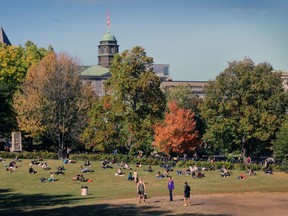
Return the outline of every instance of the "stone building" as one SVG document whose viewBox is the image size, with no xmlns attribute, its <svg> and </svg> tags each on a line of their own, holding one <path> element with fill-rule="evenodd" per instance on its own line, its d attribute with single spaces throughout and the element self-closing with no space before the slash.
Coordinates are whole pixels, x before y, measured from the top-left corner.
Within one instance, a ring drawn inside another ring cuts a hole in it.
<svg viewBox="0 0 288 216">
<path fill-rule="evenodd" d="M 104 85 L 104 81 L 108 79 L 111 75 L 109 71 L 109 68 L 112 62 L 112 60 L 115 54 L 119 53 L 119 46 L 115 36 L 109 32 L 106 32 L 102 37 L 98 46 L 98 64 L 90 66 L 82 66 L 80 70 L 80 76 L 83 82 L 90 82 L 94 90 L 101 98 L 105 93 L 103 89 Z M 163 81 L 168 80 L 170 76 L 169 71 L 169 64 L 153 64 L 153 70 L 158 77 Z"/>
</svg>

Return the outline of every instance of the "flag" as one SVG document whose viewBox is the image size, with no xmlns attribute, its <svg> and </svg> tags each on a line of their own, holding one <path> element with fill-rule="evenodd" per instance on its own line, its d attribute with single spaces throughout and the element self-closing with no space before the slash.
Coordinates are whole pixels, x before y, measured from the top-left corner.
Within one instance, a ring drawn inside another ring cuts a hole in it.
<svg viewBox="0 0 288 216">
<path fill-rule="evenodd" d="M 110 27 L 110 16 L 108 11 L 107 13 L 107 25 L 109 29 Z"/>
</svg>

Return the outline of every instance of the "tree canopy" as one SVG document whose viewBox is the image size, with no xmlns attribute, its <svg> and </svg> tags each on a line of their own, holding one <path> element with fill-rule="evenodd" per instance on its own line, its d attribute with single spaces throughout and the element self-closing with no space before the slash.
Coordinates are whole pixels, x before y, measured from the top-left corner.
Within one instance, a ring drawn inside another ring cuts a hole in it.
<svg viewBox="0 0 288 216">
<path fill-rule="evenodd" d="M 193 93 L 191 87 L 189 86 L 174 86 L 176 87 L 171 87 L 164 89 L 165 94 L 167 101 L 167 103 L 172 102 L 176 102 L 179 108 L 185 109 L 189 109 L 193 112 L 195 113 L 194 118 L 196 122 L 196 129 L 198 132 L 200 137 L 202 137 L 204 133 L 205 129 L 205 125 L 203 117 L 201 115 L 200 108 L 204 100 L 197 95 Z"/>
<path fill-rule="evenodd" d="M 153 132 L 153 125 L 161 119 L 162 119 L 165 108 L 165 97 L 160 88 L 160 80 L 154 72 L 152 66 L 153 58 L 147 56 L 143 48 L 137 46 L 130 50 L 126 50 L 120 54 L 114 56 L 110 70 L 111 76 L 105 84 L 105 91 L 108 93 L 95 105 L 90 117 L 90 124 L 83 134 L 83 138 L 86 142 L 88 147 L 108 152 L 117 149 L 128 151 L 139 149 L 148 148 L 152 140 Z"/>
<path fill-rule="evenodd" d="M 51 47 L 47 50 L 43 48 L 38 48 L 35 44 L 29 41 L 25 45 L 25 47 L 19 46 L 12 46 L 0 43 L 0 90 L 1 103 L 0 106 L 0 129 L 0 136 L 9 136 L 12 130 L 16 130 L 17 126 L 16 122 L 15 115 L 12 105 L 12 99 L 15 92 L 22 84 L 26 76 L 28 68 L 36 64 L 48 53 L 54 51 Z"/>
<path fill-rule="evenodd" d="M 274 141 L 273 142 L 273 154 L 276 160 L 277 161 L 281 162 L 283 161 L 288 162 L 288 139 L 287 141 L 288 133 L 288 120 L 286 116 L 285 120 L 281 126 L 279 131 L 276 133 L 276 137 Z"/>
<path fill-rule="evenodd" d="M 169 110 L 165 113 L 164 122 L 157 124 L 155 128 L 154 145 L 158 147 L 160 151 L 162 151 L 171 156 L 186 153 L 188 154 L 194 151 L 201 142 L 198 136 L 198 133 L 196 129 L 196 123 L 194 119 L 194 114 L 191 110 L 187 109 L 183 109 L 179 108 L 176 102 L 170 102 L 168 105 Z"/>
<path fill-rule="evenodd" d="M 14 107 L 17 113 L 17 120 L 20 130 L 26 132 L 27 136 L 34 138 L 37 137 L 47 137 L 58 147 L 60 152 L 65 154 L 66 148 L 79 140 L 79 135 L 81 131 L 85 126 L 86 115 L 90 109 L 90 104 L 92 104 L 93 92 L 88 90 L 84 90 L 78 74 L 78 65 L 76 60 L 63 53 L 57 54 L 51 53 L 43 58 L 38 65 L 31 67 L 23 84 L 17 93 L 14 98 Z"/>
<path fill-rule="evenodd" d="M 205 97 L 202 109 L 202 114 L 206 121 L 207 129 L 204 137 L 205 141 L 216 149 L 225 149 L 230 152 L 235 151 L 241 151 L 244 161 L 247 155 L 259 153 L 269 149 L 269 144 L 275 136 L 275 132 L 278 130 L 287 108 L 287 94 L 283 91 L 281 76 L 280 72 L 274 72 L 272 66 L 267 63 L 261 63 L 257 65 L 250 59 L 246 58 L 238 62 L 236 61 L 229 63 L 229 65 L 215 80 L 210 82 L 205 89 Z"/>
</svg>

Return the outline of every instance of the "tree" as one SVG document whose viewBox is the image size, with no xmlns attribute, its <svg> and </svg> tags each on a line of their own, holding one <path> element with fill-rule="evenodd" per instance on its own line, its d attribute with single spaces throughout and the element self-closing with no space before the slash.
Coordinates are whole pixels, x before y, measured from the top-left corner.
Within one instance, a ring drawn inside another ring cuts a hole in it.
<svg viewBox="0 0 288 216">
<path fill-rule="evenodd" d="M 12 108 L 11 103 L 13 95 L 13 93 L 10 89 L 10 85 L 2 81 L 0 81 L 0 127 L 0 137 L 8 137 L 11 132 L 11 129 L 16 127 L 15 121 L 13 121 L 14 117 L 14 113 Z"/>
<path fill-rule="evenodd" d="M 111 152 L 116 148 L 129 152 L 133 149 L 145 148 L 149 149 L 149 145 L 153 135 L 153 130 L 152 126 L 162 118 L 165 108 L 165 97 L 160 88 L 160 80 L 153 71 L 152 65 L 153 61 L 152 57 L 147 57 L 143 48 L 136 46 L 131 51 L 127 50 L 114 56 L 110 69 L 111 77 L 105 84 L 105 90 L 107 93 L 94 108 L 91 114 L 89 127 L 84 131 L 83 138 L 89 148 L 98 149 Z"/>
<path fill-rule="evenodd" d="M 155 140 L 154 145 L 158 147 L 162 151 L 169 155 L 175 155 L 192 152 L 201 142 L 198 137 L 198 133 L 195 129 L 196 127 L 196 123 L 194 119 L 194 114 L 191 110 L 187 109 L 183 109 L 179 108 L 176 102 L 170 102 L 168 105 L 169 111 L 165 113 L 164 122 L 156 125 L 154 138 Z"/>
<path fill-rule="evenodd" d="M 190 109 L 195 114 L 194 118 L 196 122 L 196 129 L 199 133 L 199 137 L 203 136 L 205 130 L 205 126 L 203 118 L 201 115 L 200 108 L 203 102 L 203 99 L 193 93 L 191 87 L 189 86 L 177 86 L 175 87 L 171 87 L 164 90 L 167 101 L 167 103 L 172 102 L 176 102 L 179 108 L 186 109 Z"/>
<path fill-rule="evenodd" d="M 288 159 L 288 143 L 287 139 L 288 135 L 288 127 L 287 116 L 286 118 L 280 129 L 276 134 L 276 138 L 274 142 L 273 143 L 273 154 L 276 160 L 277 161 L 281 161 L 279 162 L 286 161 L 287 163 Z"/>
<path fill-rule="evenodd" d="M 28 40 L 24 48 L 20 46 L 11 46 L 1 43 L 0 44 L 0 89 L 1 98 L 0 111 L 0 129 L 0 136 L 8 137 L 12 130 L 16 130 L 17 126 L 16 122 L 15 115 L 12 105 L 12 99 L 15 92 L 23 82 L 26 76 L 27 71 L 29 67 L 38 63 L 49 51 L 43 48 L 39 48 L 34 44 Z M 32 54 L 34 53 L 38 53 L 38 55 Z"/>
<path fill-rule="evenodd" d="M 14 98 L 14 107 L 18 115 L 17 120 L 19 127 L 22 131 L 26 132 L 28 136 L 33 138 L 38 137 L 49 137 L 58 148 L 60 157 L 65 157 L 67 147 L 78 141 L 80 132 L 85 126 L 86 115 L 91 107 L 93 95 L 91 90 L 84 89 L 78 75 L 78 65 L 76 60 L 63 53 L 58 55 L 54 53 L 51 53 L 41 60 L 39 64 L 29 69 L 27 76 L 23 85 Z"/>
<path fill-rule="evenodd" d="M 206 143 L 210 143 L 216 148 L 230 152 L 237 151 L 241 152 L 244 162 L 246 162 L 246 156 L 255 153 L 258 148 L 267 150 L 280 125 L 287 108 L 287 96 L 282 87 L 281 73 L 277 72 L 273 72 L 272 66 L 267 63 L 261 63 L 257 65 L 250 59 L 247 58 L 242 61 L 236 61 L 229 63 L 229 66 L 221 74 L 217 76 L 215 81 L 211 81 L 205 89 L 205 97 L 202 109 L 202 114 L 206 121 L 207 126 L 207 130 L 204 136 Z"/>
</svg>

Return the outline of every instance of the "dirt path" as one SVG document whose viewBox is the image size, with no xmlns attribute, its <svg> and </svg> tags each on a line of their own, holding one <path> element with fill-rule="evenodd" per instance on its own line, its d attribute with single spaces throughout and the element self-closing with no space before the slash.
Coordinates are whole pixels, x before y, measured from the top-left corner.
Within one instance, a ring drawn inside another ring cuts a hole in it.
<svg viewBox="0 0 288 216">
<path fill-rule="evenodd" d="M 112 205 L 121 209 L 121 207 L 130 209 L 130 212 L 137 212 L 137 215 L 194 215 L 224 216 L 228 215 L 239 216 L 245 215 L 246 216 L 275 216 L 288 216 L 288 193 L 242 193 L 240 194 L 224 194 L 202 195 L 192 195 L 192 205 L 187 207 L 183 207 L 183 200 L 181 196 L 174 197 L 174 202 L 169 202 L 168 197 L 153 197 L 148 199 L 146 203 L 138 203 L 138 199 L 109 200 L 109 205 Z M 102 201 L 96 204 L 104 204 L 108 201 Z"/>
</svg>

